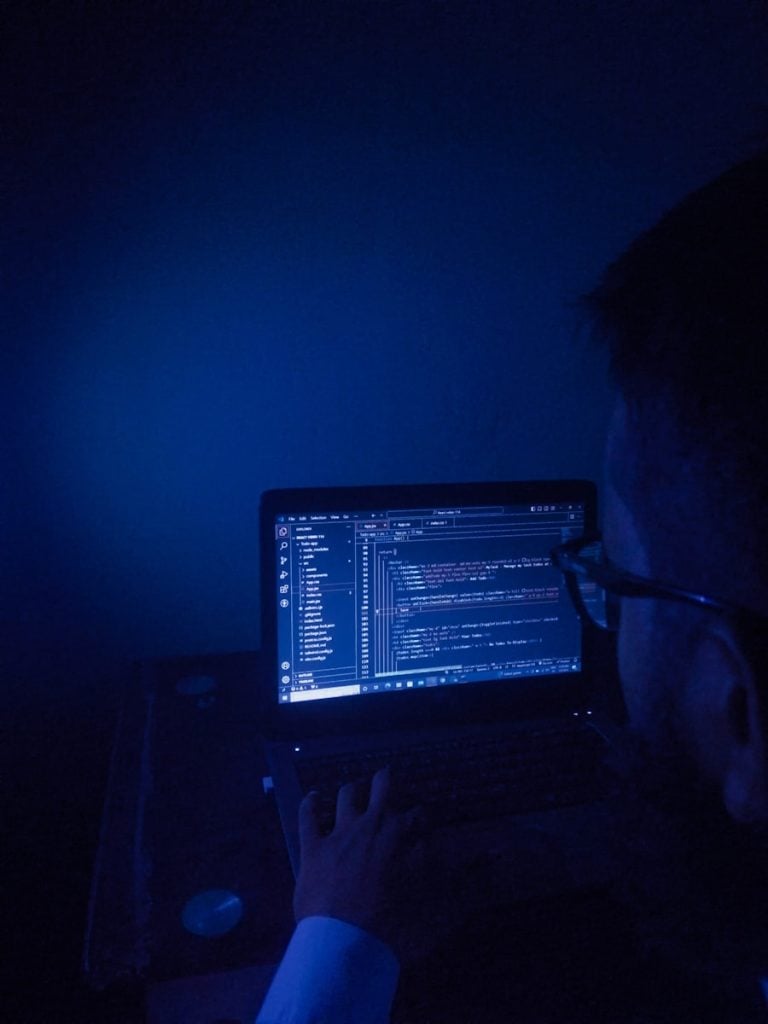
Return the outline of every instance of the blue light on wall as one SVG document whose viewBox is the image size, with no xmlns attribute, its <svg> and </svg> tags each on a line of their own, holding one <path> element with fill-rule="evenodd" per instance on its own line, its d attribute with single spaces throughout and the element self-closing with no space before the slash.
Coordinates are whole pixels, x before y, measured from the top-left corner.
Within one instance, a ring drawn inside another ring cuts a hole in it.
<svg viewBox="0 0 768 1024">
<path fill-rule="evenodd" d="M 608 257 L 704 173 L 692 167 L 687 138 L 672 121 L 656 122 L 651 146 L 636 74 L 618 67 L 615 54 L 648 30 L 605 12 L 588 31 L 567 33 L 560 19 L 511 11 L 502 25 L 489 8 L 446 4 L 430 17 L 416 4 L 323 17 L 308 9 L 298 22 L 271 16 L 243 26 L 190 24 L 182 47 L 176 23 L 109 25 L 107 35 L 77 36 L 84 71 L 69 91 L 53 88 L 65 68 L 52 65 L 49 104 L 35 111 L 42 127 L 25 171 L 26 204 L 15 209 L 15 294 L 12 417 L 19 447 L 9 461 L 8 515 L 14 623 L 21 646 L 109 651 L 117 657 L 252 647 L 258 644 L 256 509 L 260 491 L 272 486 L 600 474 L 600 436 L 609 398 L 601 362 L 576 339 L 578 321 L 568 304 L 593 282 Z M 676 39 L 675 82 L 688 69 L 680 106 L 708 112 L 712 128 L 729 122 L 700 100 L 712 73 L 685 50 L 687 35 Z M 738 74 L 762 67 L 762 49 L 745 41 Z"/>
</svg>

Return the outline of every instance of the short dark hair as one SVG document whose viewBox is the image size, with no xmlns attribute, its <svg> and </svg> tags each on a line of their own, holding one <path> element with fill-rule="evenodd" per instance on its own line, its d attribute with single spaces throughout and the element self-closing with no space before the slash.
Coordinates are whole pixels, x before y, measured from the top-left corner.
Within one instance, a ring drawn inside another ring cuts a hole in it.
<svg viewBox="0 0 768 1024">
<path fill-rule="evenodd" d="M 768 249 L 768 150 L 750 158 L 687 197 L 631 245 L 606 271 L 599 285 L 584 301 L 597 333 L 607 344 L 612 376 L 629 409 L 631 440 L 614 482 L 633 508 L 655 575 L 768 613 Z"/>
</svg>

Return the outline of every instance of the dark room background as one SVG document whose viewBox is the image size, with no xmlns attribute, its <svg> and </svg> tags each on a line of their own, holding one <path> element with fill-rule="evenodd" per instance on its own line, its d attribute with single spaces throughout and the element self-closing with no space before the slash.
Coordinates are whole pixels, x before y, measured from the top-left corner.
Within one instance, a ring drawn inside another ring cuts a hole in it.
<svg viewBox="0 0 768 1024">
<path fill-rule="evenodd" d="M 264 2 L 2 4 L 2 349 L 4 365 L 2 480 L 4 753 L 11 800 L 10 880 L 19 900 L 12 919 L 26 936 L 16 987 L 56 993 L 74 981 L 109 746 L 121 686 L 133 658 L 258 648 L 257 505 L 262 489 L 278 486 L 569 476 L 599 478 L 601 435 L 610 400 L 603 361 L 584 336 L 576 301 L 612 256 L 677 198 L 766 141 L 766 7 L 751 2 L 461 2 L 457 0 L 276 0 Z"/>
</svg>

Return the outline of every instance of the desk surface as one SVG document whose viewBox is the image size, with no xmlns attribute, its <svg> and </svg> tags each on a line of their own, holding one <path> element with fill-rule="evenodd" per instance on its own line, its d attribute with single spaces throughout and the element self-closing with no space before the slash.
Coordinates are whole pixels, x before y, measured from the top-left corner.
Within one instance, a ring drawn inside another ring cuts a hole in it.
<svg viewBox="0 0 768 1024">
<path fill-rule="evenodd" d="M 85 976 L 98 989 L 119 981 L 155 982 L 247 966 L 275 964 L 292 930 L 291 899 L 293 883 L 274 805 L 264 794 L 261 781 L 264 773 L 255 700 L 256 652 L 212 657 L 184 658 L 138 664 L 127 691 L 117 731 L 94 875 L 84 956 Z M 242 903 L 242 917 L 233 928 L 220 936 L 199 936 L 186 929 L 182 916 L 189 900 L 210 889 L 233 892 Z"/>
</svg>

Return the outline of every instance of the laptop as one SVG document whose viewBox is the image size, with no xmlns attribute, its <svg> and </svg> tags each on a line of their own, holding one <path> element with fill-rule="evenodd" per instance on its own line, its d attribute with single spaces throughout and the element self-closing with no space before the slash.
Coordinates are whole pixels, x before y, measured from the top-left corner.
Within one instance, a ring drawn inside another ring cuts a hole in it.
<svg viewBox="0 0 768 1024">
<path fill-rule="evenodd" d="M 591 706 L 595 685 L 591 670 L 590 638 L 576 615 L 559 572 L 549 563 L 553 546 L 597 528 L 596 487 L 585 479 L 541 481 L 289 489 L 265 491 L 260 502 L 262 643 L 261 708 L 270 774 L 264 786 L 273 789 L 293 871 L 299 868 L 298 805 L 309 788 L 319 788 L 306 767 L 327 771 L 353 756 L 374 769 L 415 749 L 453 749 L 457 761 L 470 765 L 466 751 L 489 738 L 492 745 L 511 737 L 528 748 L 547 743 L 546 760 L 554 764 L 561 732 L 567 748 L 577 733 L 598 747 L 603 739 Z M 449 827 L 476 837 L 488 848 L 489 828 L 509 837 L 509 813 L 533 822 L 540 839 L 543 822 L 600 798 L 605 783 L 597 767 L 576 793 L 547 794 L 544 807 L 524 803 L 519 812 L 500 800 L 497 822 L 493 799 L 483 821 Z M 565 784 L 574 773 L 565 767 Z"/>
</svg>

